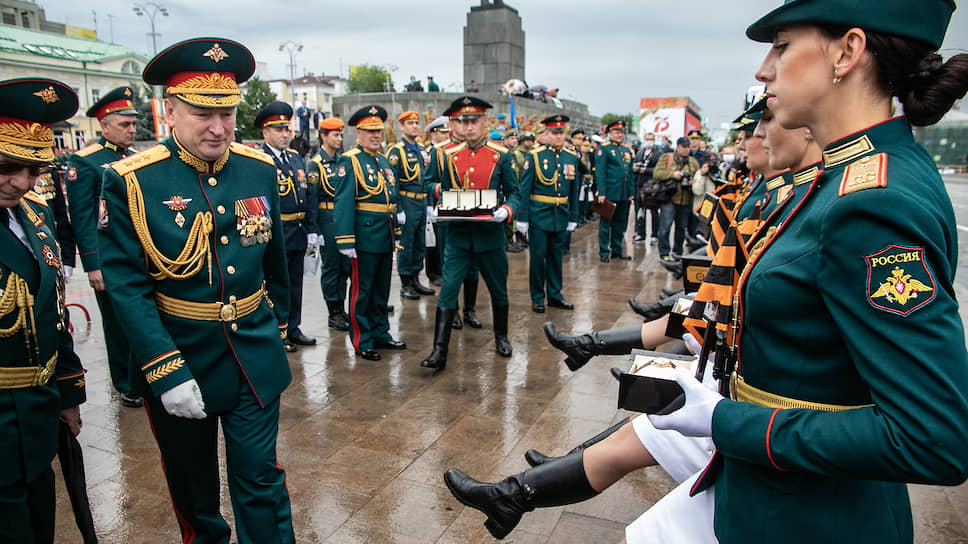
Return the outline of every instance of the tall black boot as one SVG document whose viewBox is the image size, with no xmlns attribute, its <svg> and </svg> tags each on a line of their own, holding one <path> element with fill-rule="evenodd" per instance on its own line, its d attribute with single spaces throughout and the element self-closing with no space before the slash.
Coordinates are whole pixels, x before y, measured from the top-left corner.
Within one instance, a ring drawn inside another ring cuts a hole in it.
<svg viewBox="0 0 968 544">
<path fill-rule="evenodd" d="M 484 525 L 495 538 L 502 539 L 510 533 L 519 522 L 524 513 L 532 511 L 537 507 L 550 507 L 578 503 L 598 495 L 587 479 L 583 464 L 583 452 L 579 451 L 530 469 L 494 484 L 482 483 L 471 478 L 457 469 L 449 469 L 443 477 L 449 490 L 462 504 L 476 509 L 488 516 Z"/>
<path fill-rule="evenodd" d="M 593 437 L 580 444 L 568 452 L 568 455 L 581 451 L 603 440 L 617 431 L 629 421 L 628 416 Z M 529 465 L 533 467 L 561 458 L 559 457 L 548 457 L 534 449 L 529 449 L 525 454 L 525 458 Z"/>
<path fill-rule="evenodd" d="M 421 284 L 419 280 L 419 272 L 410 276 L 411 280 L 411 287 L 417 294 L 422 295 L 434 295 L 436 292 L 432 289 L 428 287 Z"/>
<path fill-rule="evenodd" d="M 493 323 L 496 349 L 498 354 L 503 357 L 510 357 L 512 354 L 512 347 L 507 337 L 508 331 L 508 315 L 509 305 L 503 305 L 500 306 L 492 304 Z"/>
<path fill-rule="evenodd" d="M 644 318 L 646 322 L 658 319 L 670 313 L 680 297 L 678 292 L 671 296 L 663 298 L 656 302 L 647 304 L 642 304 L 633 298 L 628 299 L 628 304 L 633 311 Z"/>
<path fill-rule="evenodd" d="M 479 279 L 465 279 L 463 285 L 463 293 L 464 303 L 463 314 L 464 322 L 472 328 L 482 328 L 482 324 L 476 315 L 475 310 Z"/>
<path fill-rule="evenodd" d="M 343 301 L 326 301 L 329 315 L 328 320 L 328 326 L 333 329 L 341 331 L 349 331 L 349 326 L 348 317 L 343 308 Z"/>
<path fill-rule="evenodd" d="M 545 335 L 553 346 L 568 355 L 565 362 L 570 370 L 576 371 L 583 366 L 593 357 L 597 355 L 628 355 L 633 348 L 643 349 L 641 338 L 641 325 L 637 325 L 578 335 L 568 335 L 557 330 L 551 322 L 545 322 L 544 327 Z"/>
<path fill-rule="evenodd" d="M 435 320 L 434 347 L 432 353 L 420 363 L 422 367 L 434 369 L 434 373 L 441 371 L 445 368 L 451 331 L 451 327 L 453 318 L 456 313 L 456 309 L 443 309 L 437 306 Z"/>
<path fill-rule="evenodd" d="M 401 286 L 400 293 L 401 297 L 412 300 L 420 299 L 420 294 L 413 288 L 413 276 L 401 274 L 400 276 L 401 282 Z"/>
<path fill-rule="evenodd" d="M 460 330 L 464 327 L 460 317 L 459 307 L 455 309 L 453 316 L 451 328 L 456 330 Z"/>
</svg>

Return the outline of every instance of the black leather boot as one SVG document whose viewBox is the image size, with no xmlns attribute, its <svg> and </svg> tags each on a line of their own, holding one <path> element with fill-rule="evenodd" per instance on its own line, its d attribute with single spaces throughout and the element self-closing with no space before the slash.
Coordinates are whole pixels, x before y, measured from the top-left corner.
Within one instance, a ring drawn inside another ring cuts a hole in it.
<svg viewBox="0 0 968 544">
<path fill-rule="evenodd" d="M 412 300 L 416 300 L 420 298 L 420 294 L 413 288 L 413 276 L 400 274 L 401 286 L 400 293 L 401 297 Z"/>
<path fill-rule="evenodd" d="M 588 447 L 601 441 L 613 434 L 628 422 L 630 418 L 626 417 L 612 426 L 570 450 L 567 455 L 582 451 Z M 529 465 L 534 467 L 560 458 L 546 456 L 534 449 L 529 449 L 525 454 L 525 458 Z"/>
<path fill-rule="evenodd" d="M 447 355 L 453 317 L 456 313 L 456 309 L 443 309 L 437 306 L 435 319 L 434 348 L 430 355 L 420 363 L 422 367 L 434 369 L 434 373 L 444 370 L 446 365 Z"/>
<path fill-rule="evenodd" d="M 414 291 L 420 295 L 425 295 L 427 296 L 437 294 L 434 290 L 428 287 L 421 284 L 419 280 L 419 273 L 410 276 L 411 280 L 411 287 Z"/>
<path fill-rule="evenodd" d="M 460 317 L 459 307 L 455 309 L 453 316 L 451 328 L 454 329 L 459 330 L 463 328 L 463 324 Z"/>
<path fill-rule="evenodd" d="M 598 495 L 588 481 L 583 465 L 582 452 L 577 452 L 538 466 L 494 484 L 482 483 L 471 478 L 457 469 L 449 469 L 443 477 L 449 490 L 462 504 L 477 509 L 488 517 L 484 524 L 493 537 L 501 540 L 510 533 L 519 522 L 524 513 L 532 511 L 537 507 L 550 507 L 578 503 Z"/>
<path fill-rule="evenodd" d="M 641 338 L 641 326 L 637 325 L 578 335 L 568 335 L 557 330 L 551 322 L 545 322 L 544 327 L 545 335 L 553 346 L 568 355 L 565 362 L 570 370 L 576 371 L 583 366 L 593 357 L 597 355 L 628 355 L 633 348 L 643 349 Z"/>
<path fill-rule="evenodd" d="M 341 331 L 348 331 L 349 329 L 348 315 L 343 310 L 343 301 L 326 301 L 329 315 L 328 320 L 328 326 L 333 329 Z"/>
<path fill-rule="evenodd" d="M 628 299 L 628 304 L 633 311 L 644 318 L 647 322 L 661 318 L 671 312 L 679 297 L 678 294 L 661 299 L 657 302 L 646 304 L 641 304 L 633 298 Z"/>
<path fill-rule="evenodd" d="M 509 305 L 504 305 L 500 306 L 492 304 L 493 322 L 496 349 L 498 354 L 503 357 L 510 357 L 512 354 L 512 347 L 507 337 L 508 331 L 508 315 Z"/>
<path fill-rule="evenodd" d="M 479 279 L 465 279 L 463 286 L 463 296 L 464 300 L 463 317 L 468 326 L 479 329 L 483 325 L 476 315 L 475 310 L 478 287 L 479 283 Z"/>
</svg>

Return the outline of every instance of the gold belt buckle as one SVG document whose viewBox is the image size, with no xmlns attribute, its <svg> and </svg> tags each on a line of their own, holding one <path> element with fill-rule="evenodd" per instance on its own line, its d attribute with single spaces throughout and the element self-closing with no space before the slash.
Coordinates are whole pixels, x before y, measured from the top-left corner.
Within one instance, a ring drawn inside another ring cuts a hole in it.
<svg viewBox="0 0 968 544">
<path fill-rule="evenodd" d="M 235 302 L 230 302 L 232 303 L 226 304 L 220 303 L 219 314 L 221 321 L 226 322 L 235 320 L 237 315 L 237 311 Z"/>
</svg>

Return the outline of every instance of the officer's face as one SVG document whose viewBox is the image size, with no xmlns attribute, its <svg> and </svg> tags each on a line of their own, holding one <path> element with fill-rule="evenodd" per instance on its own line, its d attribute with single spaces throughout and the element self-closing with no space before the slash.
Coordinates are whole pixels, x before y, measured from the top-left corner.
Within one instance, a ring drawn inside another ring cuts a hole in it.
<svg viewBox="0 0 968 544">
<path fill-rule="evenodd" d="M 273 148 L 281 150 L 288 148 L 290 141 L 290 130 L 288 125 L 270 125 L 272 126 L 263 127 L 263 136 L 266 143 Z"/>
<path fill-rule="evenodd" d="M 33 188 L 37 178 L 41 174 L 42 167 L 0 155 L 0 208 L 11 208 L 17 205 L 21 199 L 29 190 Z"/>
<path fill-rule="evenodd" d="M 332 130 L 325 133 L 322 138 L 322 143 L 325 148 L 329 150 L 339 150 L 342 146 L 343 138 L 343 134 L 341 130 Z"/>
<path fill-rule="evenodd" d="M 765 173 L 769 171 L 769 158 L 767 153 L 763 146 L 763 141 L 766 135 L 764 123 L 759 122 L 751 138 L 746 143 L 747 165 L 749 168 L 759 173 Z"/>
<path fill-rule="evenodd" d="M 614 127 L 607 132 L 611 141 L 615 143 L 619 143 L 624 140 L 625 132 L 623 128 L 618 127 Z"/>
<path fill-rule="evenodd" d="M 431 140 L 434 144 L 442 142 L 446 140 L 449 136 L 449 132 L 440 130 L 436 130 L 431 133 Z"/>
<path fill-rule="evenodd" d="M 484 129 L 486 124 L 486 120 L 484 116 L 479 116 L 475 118 L 464 120 L 457 120 L 454 124 L 462 126 L 465 139 L 472 144 L 478 144 L 484 137 Z"/>
<path fill-rule="evenodd" d="M 564 141 L 565 137 L 563 131 L 560 132 L 556 131 L 550 131 L 548 137 L 549 141 L 549 145 L 555 148 L 560 148 L 564 145 Z"/>
<path fill-rule="evenodd" d="M 420 121 L 416 119 L 412 119 L 402 122 L 401 126 L 401 130 L 404 136 L 412 139 L 417 137 L 421 131 Z"/>
<path fill-rule="evenodd" d="M 515 136 L 509 136 L 505 138 L 505 146 L 509 148 L 513 148 L 517 146 L 518 142 L 517 137 Z"/>
<path fill-rule="evenodd" d="M 366 150 L 372 153 L 380 152 L 383 135 L 383 130 L 367 130 L 357 128 L 357 139 L 359 144 Z"/>
<path fill-rule="evenodd" d="M 135 140 L 137 120 L 136 116 L 131 115 L 109 114 L 100 121 L 102 134 L 107 141 L 124 148 L 129 148 L 134 144 Z"/>
<path fill-rule="evenodd" d="M 167 119 L 180 144 L 197 157 L 210 162 L 219 159 L 227 150 L 234 136 L 236 113 L 236 108 L 199 108 L 175 98 L 166 99 Z"/>
</svg>

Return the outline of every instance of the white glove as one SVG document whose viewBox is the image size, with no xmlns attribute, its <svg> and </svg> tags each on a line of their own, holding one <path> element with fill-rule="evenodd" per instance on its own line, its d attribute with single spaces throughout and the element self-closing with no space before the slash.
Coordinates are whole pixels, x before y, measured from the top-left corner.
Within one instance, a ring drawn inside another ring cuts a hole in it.
<svg viewBox="0 0 968 544">
<path fill-rule="evenodd" d="M 399 211 L 396 216 L 398 224 L 402 226 L 406 224 L 406 215 L 404 211 Z"/>
<path fill-rule="evenodd" d="M 325 245 L 325 238 L 324 236 L 320 234 L 321 235 L 317 235 L 316 242 L 319 247 L 324 247 Z"/>
<path fill-rule="evenodd" d="M 507 220 L 509 214 L 506 207 L 501 207 L 493 212 L 491 220 L 493 222 L 501 223 Z"/>
<path fill-rule="evenodd" d="M 197 381 L 193 378 L 161 394 L 161 400 L 166 411 L 173 416 L 191 419 L 202 419 L 206 417 L 204 402 Z"/>
<path fill-rule="evenodd" d="M 522 234 L 522 235 L 526 235 L 529 229 L 529 223 L 527 222 L 517 221 L 516 224 L 516 230 Z"/>
<path fill-rule="evenodd" d="M 319 245 L 319 237 L 317 234 L 313 233 L 309 233 L 307 236 L 307 244 L 311 246 Z"/>
<path fill-rule="evenodd" d="M 572 232 L 575 230 L 577 226 L 577 222 L 568 222 L 566 227 L 566 231 L 568 232 Z"/>
<path fill-rule="evenodd" d="M 436 208 L 432 206 L 426 206 L 426 214 L 427 220 L 431 223 L 436 223 L 437 219 Z"/>
<path fill-rule="evenodd" d="M 357 253 L 354 247 L 349 249 L 340 249 L 339 252 L 340 253 L 347 257 L 351 259 L 356 259 L 357 257 Z"/>
<path fill-rule="evenodd" d="M 720 394 L 705 387 L 687 370 L 680 367 L 676 369 L 676 380 L 685 392 L 685 404 L 680 408 L 667 415 L 648 414 L 649 419 L 657 430 L 675 430 L 685 436 L 700 437 L 711 437 L 713 416 L 716 405 L 724 399 Z"/>
<path fill-rule="evenodd" d="M 63 270 L 65 282 L 69 281 L 74 272 L 74 267 L 70 266 L 64 265 Z"/>
</svg>

